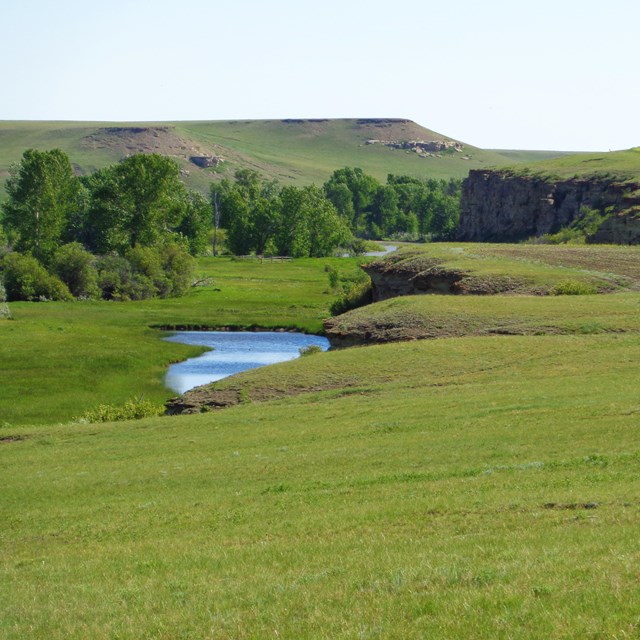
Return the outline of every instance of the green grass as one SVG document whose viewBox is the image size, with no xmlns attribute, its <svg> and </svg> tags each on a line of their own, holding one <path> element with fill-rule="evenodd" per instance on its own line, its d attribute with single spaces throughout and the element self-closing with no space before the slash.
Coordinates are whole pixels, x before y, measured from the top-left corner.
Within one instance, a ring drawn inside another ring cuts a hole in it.
<svg viewBox="0 0 640 640">
<path fill-rule="evenodd" d="M 561 282 L 574 280 L 603 292 L 629 289 L 636 290 L 640 289 L 640 246 L 567 246 L 467 243 L 433 243 L 420 246 L 413 245 L 407 250 L 389 256 L 387 261 L 395 267 L 418 273 L 436 261 L 445 269 L 456 270 L 466 273 L 468 286 L 490 290 L 526 293 L 548 294 Z"/>
<path fill-rule="evenodd" d="M 351 311 L 328 321 L 328 337 L 345 335 L 361 342 L 383 342 L 400 340 L 500 334 L 520 335 L 575 334 L 640 332 L 640 294 L 607 295 L 565 295 L 540 298 L 531 296 L 411 296 L 390 299 Z"/>
<path fill-rule="evenodd" d="M 537 157 L 537 153 L 521 152 L 516 156 L 465 145 L 463 153 L 445 154 L 439 158 L 420 158 L 414 153 L 390 149 L 381 145 L 364 145 L 369 138 L 441 140 L 449 138 L 408 121 L 400 121 L 381 128 L 373 125 L 358 125 L 356 120 L 333 119 L 320 122 L 287 122 L 278 120 L 138 123 L 56 122 L 22 122 L 0 121 L 0 182 L 4 181 L 11 163 L 18 162 L 26 148 L 47 149 L 58 147 L 65 151 L 80 171 L 89 172 L 116 162 L 126 155 L 143 149 L 174 156 L 187 173 L 184 179 L 190 187 L 206 191 L 211 181 L 222 176 L 232 177 L 235 169 L 240 167 L 256 169 L 266 177 L 296 184 L 324 183 L 334 170 L 346 166 L 357 166 L 382 181 L 391 173 L 434 178 L 465 177 L 471 168 L 511 165 L 514 161 L 525 162 Z M 168 131 L 141 141 L 134 134 L 127 139 L 102 137 L 98 144 L 89 139 L 104 127 L 115 127 L 169 127 Z M 217 171 L 200 169 L 188 161 L 188 156 L 201 154 L 223 156 L 225 161 Z M 0 201 L 6 194 L 1 189 Z"/>
<path fill-rule="evenodd" d="M 617 177 L 623 180 L 637 180 L 640 176 L 640 146 L 627 150 L 610 152 L 606 153 L 578 153 L 562 156 L 562 157 L 527 163 L 526 166 L 516 166 L 512 168 L 515 173 L 522 173 L 524 169 L 529 174 L 552 179 L 585 178 L 596 176 Z"/>
<path fill-rule="evenodd" d="M 197 289 L 184 299 L 140 303 L 10 304 L 16 320 L 0 322 L 0 409 L 13 425 L 0 427 L 0 638 L 14 639 L 155 638 L 423 639 L 636 638 L 640 632 L 637 531 L 640 526 L 639 417 L 640 336 L 637 332 L 638 292 L 581 296 L 426 296 L 388 301 L 401 309 L 420 304 L 431 313 L 490 324 L 503 316 L 517 326 L 563 325 L 572 335 L 491 335 L 421 340 L 328 352 L 244 373 L 215 386 L 241 391 L 241 405 L 211 413 L 102 424 L 41 424 L 68 420 L 65 411 L 134 395 L 138 384 L 148 385 L 147 399 L 162 398 L 161 377 L 165 364 L 194 350 L 159 340 L 153 324 L 292 324 L 315 331 L 332 298 L 323 266 L 327 262 L 344 271 L 356 269 L 357 260 L 302 260 L 289 263 L 263 263 L 210 259 L 202 262 L 202 271 L 215 277 L 215 287 Z M 433 249 L 493 270 L 539 269 L 545 282 L 585 267 L 589 256 L 560 247 L 539 247 L 441 245 Z M 590 262 L 596 276 L 635 282 L 638 254 L 600 246 Z"/>
<path fill-rule="evenodd" d="M 151 328 L 164 326 L 296 328 L 310 333 L 321 331 L 321 320 L 329 314 L 328 308 L 337 295 L 330 291 L 324 265 L 331 264 L 343 274 L 355 273 L 363 259 L 303 259 L 287 262 L 236 261 L 229 258 L 206 258 L 199 261 L 200 273 L 213 277 L 214 286 L 194 288 L 183 298 L 126 303 L 101 302 L 45 303 L 9 303 L 14 320 L 0 322 L 0 388 L 0 424 L 46 423 L 69 420 L 100 404 L 120 404 L 134 397 L 160 403 L 172 395 L 162 382 L 168 364 L 199 353 L 198 348 L 161 341 L 162 333 Z"/>
<path fill-rule="evenodd" d="M 3 603 L 0 632 L 4 638 L 426 638 L 591 638 L 636 637 L 639 627 L 637 587 L 640 453 L 637 436 L 640 341 L 637 336 L 549 336 L 460 339 L 386 345 L 323 354 L 274 367 L 272 376 L 304 374 L 317 390 L 338 379 L 350 386 L 199 416 L 151 419 L 129 424 L 29 428 L 7 431 L 3 442 L 0 599 Z"/>
</svg>

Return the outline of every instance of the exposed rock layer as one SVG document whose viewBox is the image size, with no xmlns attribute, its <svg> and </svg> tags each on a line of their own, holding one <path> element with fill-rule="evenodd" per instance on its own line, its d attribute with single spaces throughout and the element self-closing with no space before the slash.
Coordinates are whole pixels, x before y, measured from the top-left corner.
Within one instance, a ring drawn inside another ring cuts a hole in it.
<svg viewBox="0 0 640 640">
<path fill-rule="evenodd" d="M 620 217 L 628 217 L 633 206 L 640 204 L 640 198 L 637 193 L 640 185 L 622 181 L 609 177 L 577 178 L 553 181 L 540 177 L 513 174 L 505 171 L 487 170 L 472 170 L 463 184 L 461 217 L 458 233 L 458 240 L 483 242 L 494 241 L 516 241 L 559 231 L 580 217 L 582 207 L 604 211 L 611 206 Z M 593 241 L 604 242 L 635 243 L 640 237 L 640 226 L 636 215 L 612 224 L 594 237 Z"/>
</svg>

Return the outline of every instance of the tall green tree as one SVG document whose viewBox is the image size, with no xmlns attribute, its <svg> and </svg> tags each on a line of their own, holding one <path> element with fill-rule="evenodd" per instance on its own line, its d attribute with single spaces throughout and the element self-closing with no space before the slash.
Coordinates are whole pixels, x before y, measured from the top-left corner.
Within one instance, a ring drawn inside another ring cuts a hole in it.
<svg viewBox="0 0 640 640">
<path fill-rule="evenodd" d="M 91 246 L 99 252 L 116 251 L 120 253 L 137 246 L 153 246 L 175 233 L 186 213 L 188 205 L 186 189 L 180 178 L 179 167 L 173 159 L 156 154 L 136 154 L 94 175 L 86 184 L 91 191 L 91 200 L 87 220 L 91 227 Z"/>
<path fill-rule="evenodd" d="M 6 186 L 8 201 L 3 204 L 4 225 L 17 250 L 30 253 L 36 258 L 45 264 L 49 262 L 56 250 L 62 243 L 63 235 L 67 222 L 80 205 L 79 196 L 81 189 L 78 179 L 74 175 L 68 156 L 59 149 L 44 151 L 29 149 L 24 152 L 21 162 L 12 168 Z"/>
<path fill-rule="evenodd" d="M 342 216 L 346 218 L 353 232 L 358 233 L 365 231 L 367 214 L 370 210 L 375 196 L 380 184 L 375 178 L 366 174 L 359 168 L 346 167 L 335 171 L 324 185 L 325 194 Z M 351 195 L 351 207 L 347 202 L 345 186 Z"/>
</svg>

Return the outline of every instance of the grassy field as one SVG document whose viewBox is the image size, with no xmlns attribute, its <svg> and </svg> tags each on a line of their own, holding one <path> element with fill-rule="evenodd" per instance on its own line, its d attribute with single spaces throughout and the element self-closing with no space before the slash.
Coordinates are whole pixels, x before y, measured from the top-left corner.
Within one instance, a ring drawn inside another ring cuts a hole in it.
<svg viewBox="0 0 640 640">
<path fill-rule="evenodd" d="M 5 432 L 2 443 L 2 565 L 0 634 L 6 638 L 479 638 L 634 638 L 639 633 L 637 532 L 640 521 L 637 421 L 640 343 L 637 336 L 503 337 L 414 342 L 323 354 L 274 368 L 272 375 L 303 373 L 317 388 L 342 376 L 343 387 L 263 404 L 248 404 L 213 414 L 148 420 L 126 424 L 26 428 Z"/>
<path fill-rule="evenodd" d="M 527 173 L 555 179 L 564 179 L 576 177 L 585 178 L 596 176 L 615 176 L 625 180 L 637 180 L 640 176 L 640 146 L 631 149 L 606 153 L 579 153 L 533 162 L 525 160 Z M 518 174 L 523 170 L 517 166 L 512 169 Z"/>
<path fill-rule="evenodd" d="M 161 371 L 168 360 L 185 355 L 190 348 L 161 342 L 149 326 L 160 324 L 293 324 L 316 331 L 331 299 L 322 261 L 265 264 L 209 259 L 202 266 L 217 282 L 180 300 L 125 304 L 10 304 L 16 320 L 0 322 L 2 416 L 14 410 L 12 425 L 0 427 L 0 604 L 0 637 L 9 639 L 152 638 L 172 639 L 335 638 L 419 639 L 638 638 L 640 633 L 637 532 L 640 525 L 640 442 L 638 438 L 640 355 L 637 314 L 640 294 L 631 291 L 590 296 L 423 296 L 419 301 L 431 313 L 450 314 L 448 322 L 494 324 L 502 317 L 542 335 L 466 335 L 330 351 L 242 374 L 217 386 L 243 389 L 241 405 L 209 413 L 109 424 L 42 424 L 66 420 L 63 409 L 50 419 L 42 408 L 74 390 L 97 367 L 93 385 L 112 380 L 104 396 L 129 398 L 137 380 L 147 380 L 159 400 Z M 487 266 L 487 272 L 539 266 L 544 282 L 590 264 L 598 272 L 633 281 L 637 262 L 613 248 L 599 247 L 592 257 L 558 247 L 540 247 L 433 245 L 434 251 Z M 70 374 L 83 353 L 87 364 L 81 377 Z M 405 298 L 382 304 L 414 307 L 419 299 Z M 37 390 L 48 378 L 58 378 L 59 389 Z M 358 262 L 337 260 L 332 264 L 347 273 Z M 61 338 L 84 330 L 84 345 Z M 22 396 L 6 397 L 5 390 L 22 386 Z M 10 331 L 24 342 L 5 340 Z M 12 405 L 36 417 L 27 420 Z"/>
<path fill-rule="evenodd" d="M 4 181 L 11 163 L 18 162 L 26 148 L 47 149 L 58 147 L 68 153 L 78 172 L 89 172 L 116 162 L 126 155 L 138 152 L 155 152 L 174 157 L 185 171 L 184 179 L 190 187 L 206 191 L 211 181 L 224 176 L 231 178 L 236 168 L 243 167 L 255 169 L 267 177 L 286 183 L 304 184 L 325 182 L 334 170 L 346 166 L 356 166 L 383 181 L 389 173 L 426 177 L 445 178 L 466 176 L 470 168 L 504 165 L 535 160 L 540 157 L 537 152 L 519 152 L 506 155 L 465 145 L 464 152 L 444 154 L 440 157 L 421 158 L 415 153 L 391 149 L 379 144 L 365 145 L 367 139 L 402 140 L 451 140 L 447 137 L 408 121 L 385 121 L 381 124 L 335 119 L 319 121 L 224 121 L 200 122 L 122 123 L 75 122 L 0 122 L 0 183 Z M 218 169 L 201 169 L 188 161 L 191 155 L 216 155 L 225 159 Z M 0 190 L 0 200 L 5 197 L 4 190 Z"/>
<path fill-rule="evenodd" d="M 167 326 L 296 328 L 308 332 L 318 332 L 336 294 L 330 291 L 324 265 L 333 265 L 344 276 L 355 274 L 362 259 L 335 258 L 281 262 L 236 261 L 228 258 L 204 258 L 199 261 L 201 275 L 214 278 L 213 286 L 195 288 L 184 298 L 127 303 L 96 302 L 48 303 L 13 303 L 9 304 L 14 320 L 0 322 L 0 389 L 0 424 L 48 423 L 68 420 L 99 404 L 120 404 L 134 396 L 160 403 L 172 394 L 162 384 L 168 364 L 196 354 L 196 348 L 161 341 L 162 332 L 151 327 Z"/>
<path fill-rule="evenodd" d="M 600 292 L 629 290 L 640 290 L 640 248 L 636 246 L 534 245 L 463 243 L 432 243 L 434 244 L 408 246 L 406 250 L 388 256 L 387 261 L 391 268 L 418 273 L 436 263 L 444 269 L 458 271 L 465 275 L 469 287 L 527 294 L 549 294 L 561 283 L 569 281 Z"/>
</svg>

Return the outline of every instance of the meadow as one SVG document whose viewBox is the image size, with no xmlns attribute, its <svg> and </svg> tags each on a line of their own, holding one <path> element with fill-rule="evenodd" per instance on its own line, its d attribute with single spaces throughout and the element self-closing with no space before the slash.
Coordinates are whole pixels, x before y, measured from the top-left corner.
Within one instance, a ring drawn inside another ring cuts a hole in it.
<svg viewBox="0 0 640 640">
<path fill-rule="evenodd" d="M 121 404 L 129 399 L 141 397 L 160 404 L 172 394 L 164 387 L 163 378 L 169 364 L 197 354 L 199 349 L 162 341 L 160 328 L 187 327 L 286 328 L 311 333 L 319 332 L 336 293 L 329 289 L 325 265 L 334 266 L 345 279 L 354 276 L 362 259 L 352 258 L 301 259 L 293 262 L 247 261 L 224 258 L 200 258 L 198 264 L 198 279 L 211 279 L 207 286 L 197 287 L 181 298 L 124 303 L 89 301 L 9 304 L 14 320 L 0 322 L 0 388 L 0 425 L 67 421 L 100 404 Z"/>
<path fill-rule="evenodd" d="M 19 419 L 0 429 L 2 497 L 0 501 L 0 637 L 11 638 L 428 638 L 637 638 L 640 631 L 637 530 L 640 523 L 640 448 L 638 439 L 640 342 L 635 319 L 640 294 L 630 291 L 589 296 L 422 296 L 433 313 L 439 304 L 460 318 L 502 313 L 526 324 L 538 317 L 567 325 L 606 317 L 606 331 L 446 337 L 332 351 L 246 373 L 218 384 L 244 388 L 241 405 L 209 413 L 106 424 L 34 424 Z M 118 330 L 131 353 L 156 339 L 157 350 L 124 374 L 131 383 L 178 354 L 147 327 L 162 324 L 272 324 L 317 330 L 331 300 L 322 261 L 265 264 L 209 260 L 202 267 L 215 278 L 215 286 L 195 290 L 186 299 L 125 304 L 10 305 L 15 319 L 0 324 L 2 350 L 7 351 L 7 326 L 24 333 L 26 354 L 36 380 L 38 359 L 67 349 L 69 359 L 80 356 L 46 330 L 46 316 L 59 314 L 50 327 L 87 324 L 106 333 Z M 540 264 L 546 282 L 566 276 L 566 259 L 541 259 L 546 248 L 525 258 L 528 265 Z M 479 246 L 490 266 L 500 249 Z M 27 335 L 39 335 L 38 349 L 28 350 Z M 32 397 L 31 405 L 45 404 L 52 393 Z M 340 269 L 357 269 L 354 260 L 333 263 Z M 5 373 L 2 388 L 13 383 Z"/>
</svg>

